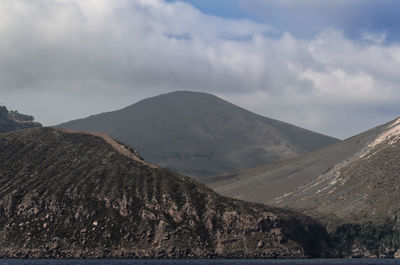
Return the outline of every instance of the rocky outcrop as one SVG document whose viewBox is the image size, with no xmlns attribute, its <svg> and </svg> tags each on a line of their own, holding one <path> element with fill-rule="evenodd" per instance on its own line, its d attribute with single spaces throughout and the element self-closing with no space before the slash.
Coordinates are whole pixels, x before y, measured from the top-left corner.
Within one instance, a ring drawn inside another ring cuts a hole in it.
<svg viewBox="0 0 400 265">
<path fill-rule="evenodd" d="M 335 247 L 342 257 L 369 258 L 399 258 L 400 248 L 400 230 L 397 225 L 387 220 L 386 222 L 378 224 L 370 222 L 366 222 L 361 224 L 345 224 L 338 227 L 331 233 L 332 243 Z"/>
<path fill-rule="evenodd" d="M 4 106 L 0 106 L 0 133 L 10 132 L 12 131 L 29 128 L 37 127 L 41 127 L 41 124 L 33 121 L 33 117 L 27 115 L 21 114 L 16 111 L 10 111 Z"/>
<path fill-rule="evenodd" d="M 201 258 L 284 258 L 323 257 L 329 254 L 328 238 L 324 227 L 310 218 L 294 212 L 226 198 L 219 195 L 191 179 L 162 168 L 153 168 L 118 152 L 101 137 L 85 134 L 69 133 L 47 128 L 26 130 L 0 135 L 0 257 L 33 257 L 37 258 L 62 257 L 108 258 L 115 257 L 150 258 Z"/>
</svg>

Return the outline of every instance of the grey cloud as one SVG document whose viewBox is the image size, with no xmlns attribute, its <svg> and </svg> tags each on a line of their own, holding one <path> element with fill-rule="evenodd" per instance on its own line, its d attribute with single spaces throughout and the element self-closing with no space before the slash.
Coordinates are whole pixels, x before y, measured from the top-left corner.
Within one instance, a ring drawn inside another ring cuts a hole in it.
<svg viewBox="0 0 400 265">
<path fill-rule="evenodd" d="M 95 113 L 122 107 L 145 97 L 175 90 L 193 90 L 215 93 L 259 113 L 333 135 L 344 137 L 392 117 L 396 112 L 394 105 L 400 98 L 400 94 L 397 85 L 399 81 L 400 46 L 395 43 L 385 45 L 378 41 L 379 36 L 369 35 L 365 44 L 350 40 L 337 30 L 326 30 L 309 40 L 296 38 L 287 33 L 278 38 L 267 37 L 272 30 L 270 26 L 245 20 L 224 19 L 204 14 L 189 5 L 181 3 L 166 3 L 161 0 L 90 0 L 86 1 L 70 0 L 3 0 L 0 4 L 0 37 L 0 97 L 22 111 L 35 114 L 38 119 L 46 124 L 53 124 Z M 383 106 L 394 106 L 382 113 Z M 366 109 L 369 116 L 363 117 Z"/>
</svg>

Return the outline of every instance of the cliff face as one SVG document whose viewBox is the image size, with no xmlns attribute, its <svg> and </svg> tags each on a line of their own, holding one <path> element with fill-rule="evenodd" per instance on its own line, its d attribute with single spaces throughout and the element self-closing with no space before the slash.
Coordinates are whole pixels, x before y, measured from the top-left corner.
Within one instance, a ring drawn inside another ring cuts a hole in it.
<svg viewBox="0 0 400 265">
<path fill-rule="evenodd" d="M 0 257 L 176 257 L 321 257 L 327 255 L 327 234 L 323 227 L 309 218 L 293 212 L 221 197 L 203 185 L 165 169 L 151 167 L 119 152 L 102 138 L 87 134 L 67 133 L 52 129 L 40 128 L 0 135 Z"/>
</svg>

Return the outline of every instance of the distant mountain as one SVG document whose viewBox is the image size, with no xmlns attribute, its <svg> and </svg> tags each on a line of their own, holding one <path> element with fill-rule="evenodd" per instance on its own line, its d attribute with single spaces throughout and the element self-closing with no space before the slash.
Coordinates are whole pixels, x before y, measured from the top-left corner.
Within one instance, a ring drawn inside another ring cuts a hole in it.
<svg viewBox="0 0 400 265">
<path fill-rule="evenodd" d="M 328 254 L 328 237 L 325 228 L 308 217 L 290 211 L 224 198 L 190 178 L 181 176 L 169 170 L 156 167 L 141 160 L 130 149 L 104 134 L 92 134 L 44 128 L 19 131 L 0 135 L 0 257 L 51 257 L 100 258 L 123 257 L 147 258 L 212 257 L 286 257 L 322 257 Z"/>
<path fill-rule="evenodd" d="M 12 131 L 29 128 L 36 127 L 41 127 L 41 123 L 34 122 L 34 117 L 29 115 L 20 114 L 19 112 L 15 111 L 10 111 L 4 106 L 0 105 L 0 133 L 10 132 Z"/>
<path fill-rule="evenodd" d="M 318 151 L 300 156 L 296 158 L 252 169 L 205 179 L 204 182 L 221 194 L 232 197 L 250 201 L 288 207 L 299 210 L 318 219 L 328 225 L 329 230 L 336 230 L 339 235 L 351 240 L 347 241 L 342 239 L 349 244 L 356 244 L 352 241 L 357 236 L 363 243 L 357 242 L 367 248 L 369 252 L 385 256 L 393 256 L 400 245 L 400 118 L 391 122 Z M 400 249 L 396 255 L 400 256 Z"/>
<path fill-rule="evenodd" d="M 280 160 L 318 149 L 337 142 L 337 139 L 316 133 L 282 122 L 257 115 L 232 104 L 210 94 L 191 92 L 175 92 L 143 100 L 122 110 L 101 114 L 59 125 L 56 127 L 85 131 L 104 132 L 122 142 L 137 147 L 145 159 L 153 163 L 176 170 L 181 173 L 193 176 L 202 177 L 245 168 L 249 168 L 269 162 Z"/>
</svg>

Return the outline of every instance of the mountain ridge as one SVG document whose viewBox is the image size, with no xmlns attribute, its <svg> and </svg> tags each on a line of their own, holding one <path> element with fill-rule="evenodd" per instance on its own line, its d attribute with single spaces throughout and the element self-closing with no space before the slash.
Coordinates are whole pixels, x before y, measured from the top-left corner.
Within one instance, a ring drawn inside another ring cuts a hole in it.
<svg viewBox="0 0 400 265">
<path fill-rule="evenodd" d="M 104 133 L 92 132 L 86 132 L 76 131 L 65 129 L 57 129 L 65 133 L 72 134 L 86 134 L 101 138 L 107 143 L 113 147 L 116 151 L 125 156 L 135 161 L 147 166 L 151 168 L 158 168 L 158 166 L 148 163 L 141 158 L 140 155 L 137 150 L 131 150 L 131 148 L 126 146 L 121 143 L 119 143 L 113 139 L 108 135 Z"/>
<path fill-rule="evenodd" d="M 349 138 L 343 141 L 320 150 L 287 160 L 281 161 L 271 165 L 264 165 L 257 168 L 249 169 L 224 175 L 214 176 L 203 181 L 223 194 L 227 195 L 228 190 L 232 188 L 237 190 L 239 195 L 239 187 L 244 186 L 251 179 L 258 180 L 258 186 L 263 180 L 266 184 L 269 179 L 268 185 L 273 185 L 274 180 L 278 181 L 280 186 L 286 188 L 286 191 L 279 191 L 275 189 L 275 193 L 266 193 L 262 196 L 266 198 L 262 203 L 273 202 L 278 204 L 283 199 L 291 196 L 299 186 L 306 185 L 302 188 L 307 189 L 307 185 L 317 187 L 313 181 L 317 175 L 320 181 L 322 181 L 323 176 L 329 176 L 331 181 L 338 180 L 337 176 L 335 177 L 336 172 L 365 157 L 372 152 L 386 138 L 392 136 L 390 132 L 399 130 L 400 118 L 392 121 L 355 136 Z M 233 179 L 242 178 L 242 183 L 237 185 L 237 189 L 232 187 L 235 186 Z M 290 180 L 292 186 L 283 185 L 283 179 Z M 257 201 L 261 202 L 262 197 L 260 199 L 254 198 L 249 201 Z M 278 197 L 277 194 L 283 194 Z"/>
<path fill-rule="evenodd" d="M 114 258 L 118 257 L 141 258 L 180 258 L 185 257 L 222 258 L 322 257 L 330 254 L 328 235 L 323 226 L 306 216 L 287 210 L 225 198 L 215 193 L 205 186 L 191 179 L 162 168 L 154 168 L 120 153 L 102 137 L 85 133 L 69 133 L 49 128 L 35 128 L 0 135 L 0 159 L 2 163 L 0 170 L 0 257 L 59 258 Z"/>
<path fill-rule="evenodd" d="M 291 159 L 260 167 L 208 178 L 203 181 L 207 185 L 223 195 L 243 200 L 267 204 L 282 207 L 288 207 L 313 217 L 325 224 L 330 232 L 337 234 L 341 241 L 346 242 L 346 248 L 351 248 L 355 238 L 359 239 L 357 247 L 364 256 L 366 252 L 381 257 L 393 256 L 397 252 L 400 245 L 400 205 L 396 202 L 400 201 L 400 118 L 392 121 L 328 147 Z"/>
<path fill-rule="evenodd" d="M 255 114 L 210 94 L 196 92 L 180 91 L 145 99 L 118 111 L 108 112 L 61 124 L 55 127 L 84 131 L 102 131 L 122 142 L 136 147 L 147 161 L 159 165 L 170 168 L 182 173 L 200 178 L 207 176 L 253 166 L 295 156 L 337 142 L 337 139 L 306 130 L 295 126 Z"/>
</svg>

